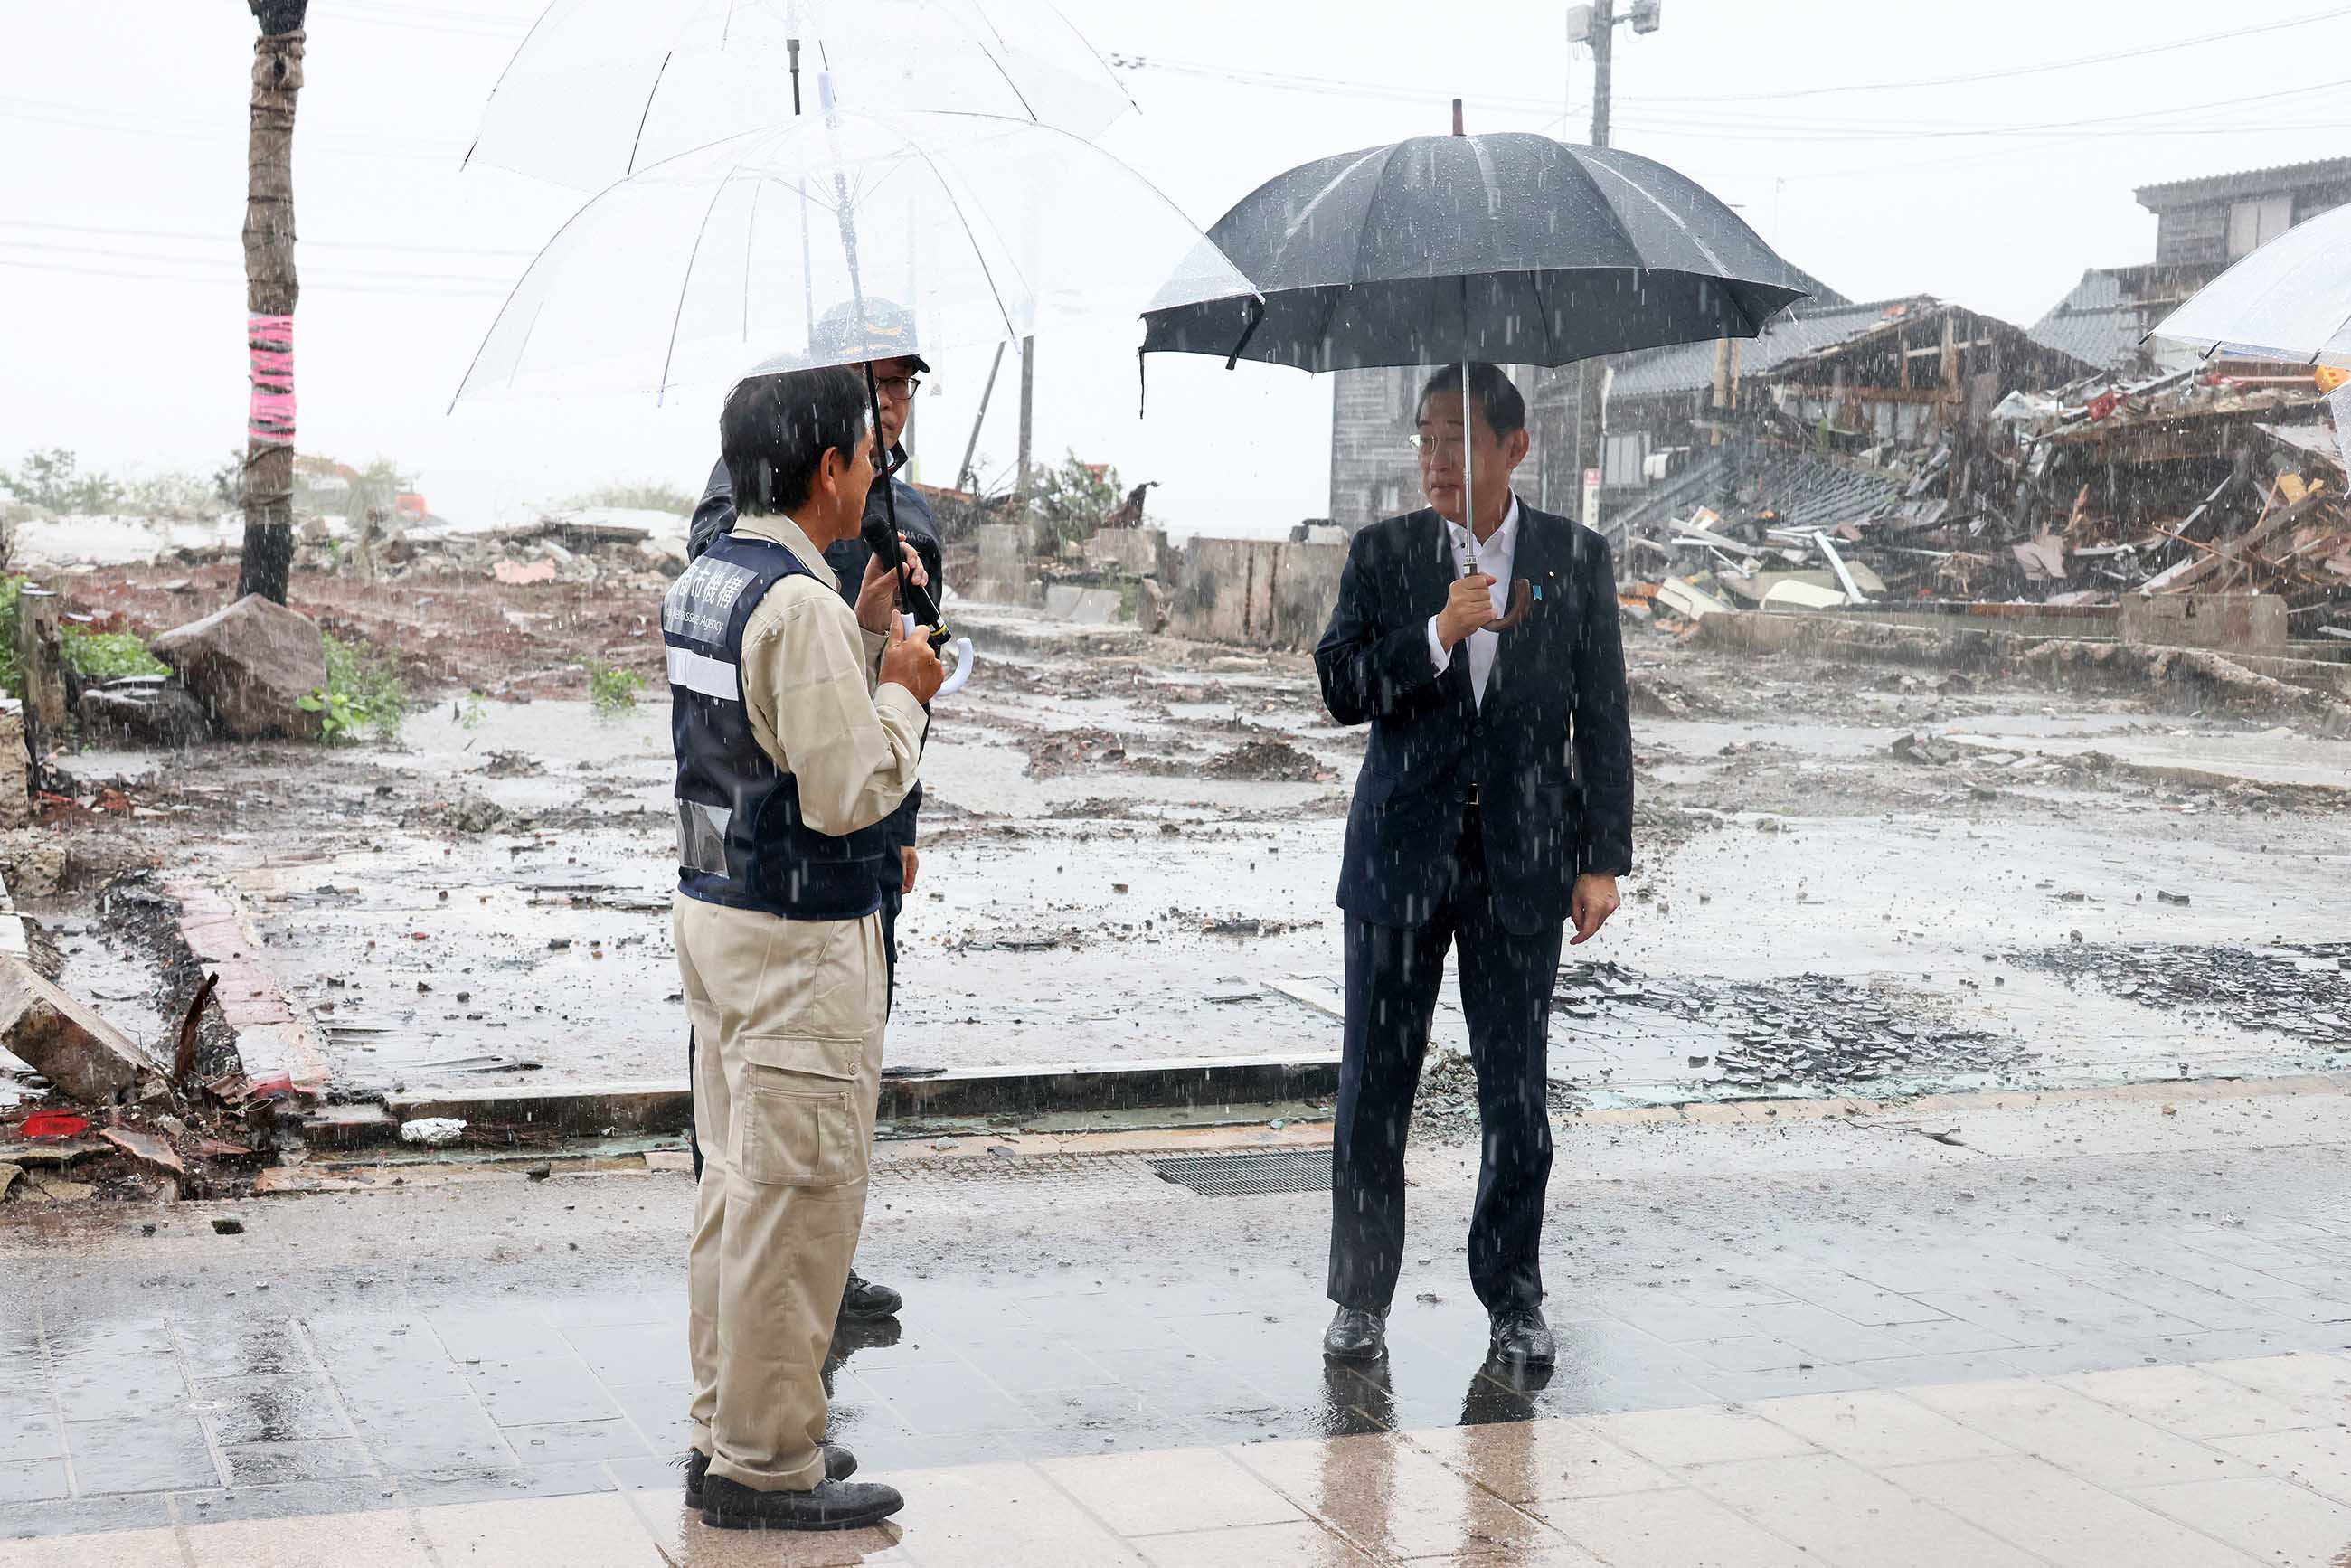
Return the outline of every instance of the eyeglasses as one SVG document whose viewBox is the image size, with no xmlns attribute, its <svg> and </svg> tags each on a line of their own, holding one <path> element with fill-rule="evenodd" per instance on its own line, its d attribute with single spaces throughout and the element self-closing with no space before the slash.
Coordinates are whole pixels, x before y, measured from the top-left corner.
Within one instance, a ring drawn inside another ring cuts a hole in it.
<svg viewBox="0 0 2351 1568">
<path fill-rule="evenodd" d="M 918 376 L 879 378 L 875 383 L 877 390 L 895 402 L 903 402 L 911 401 L 922 385 Z"/>
<path fill-rule="evenodd" d="M 1460 452 L 1464 444 L 1462 436 L 1457 434 L 1441 435 L 1428 433 L 1415 433 L 1405 437 L 1406 444 L 1413 452 L 1425 454 L 1443 451 Z"/>
</svg>

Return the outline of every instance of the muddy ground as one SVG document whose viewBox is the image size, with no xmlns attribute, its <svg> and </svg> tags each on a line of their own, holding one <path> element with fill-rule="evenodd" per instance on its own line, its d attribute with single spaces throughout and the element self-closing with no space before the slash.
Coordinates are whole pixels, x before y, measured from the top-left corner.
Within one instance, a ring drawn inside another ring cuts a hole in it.
<svg viewBox="0 0 2351 1568">
<path fill-rule="evenodd" d="M 1888 667 L 1719 654 L 1634 624 L 1640 862 L 1623 915 L 1562 971 L 1552 1066 L 1564 1091 L 1608 1101 L 2298 1071 L 2342 1061 L 2351 1033 L 2338 942 L 2351 837 L 2351 747 L 2278 727 Z M 74 929 L 68 969 L 109 993 L 131 961 L 90 913 L 108 875 L 135 866 L 185 868 L 238 892 L 292 996 L 319 1024 L 345 1092 L 678 1077 L 683 1034 L 665 911 L 670 873 L 665 703 L 601 717 L 581 699 L 581 659 L 658 670 L 657 580 L 590 588 L 433 579 L 379 588 L 305 573 L 293 598 L 332 628 L 397 653 L 420 697 L 397 742 L 69 753 L 57 760 L 81 799 L 117 786 L 133 809 L 58 822 L 75 870 L 68 892 L 29 906 Z M 1340 919 L 1330 899 L 1362 734 L 1331 725 L 1306 661 L 968 609 L 984 664 L 967 692 L 941 705 L 928 756 L 921 886 L 908 906 L 892 1064 L 902 1069 L 1327 1053 L 1338 1046 Z M 75 600 L 155 631 L 219 602 L 229 569 L 131 569 L 78 579 Z M 152 1033 L 152 1005 L 120 1002 L 125 1022 Z M 1449 1001 L 1439 1037 L 1462 1042 Z"/>
</svg>

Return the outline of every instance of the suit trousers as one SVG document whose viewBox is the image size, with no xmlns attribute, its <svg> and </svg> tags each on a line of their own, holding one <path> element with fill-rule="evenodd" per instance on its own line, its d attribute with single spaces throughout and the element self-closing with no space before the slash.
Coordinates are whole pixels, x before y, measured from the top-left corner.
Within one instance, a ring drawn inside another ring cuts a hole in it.
<svg viewBox="0 0 2351 1568">
<path fill-rule="evenodd" d="M 695 1121 L 706 1167 L 698 1186 L 688 1269 L 693 1445 L 711 1458 L 711 1472 L 760 1490 L 808 1490 L 823 1479 L 828 1402 L 821 1376 L 863 1217 L 884 1030 L 887 984 L 880 921 L 795 922 L 679 896 L 673 915 L 685 1008 L 698 1044 L 694 1082 Z"/>
<path fill-rule="evenodd" d="M 1333 1143 L 1332 1218 L 1327 1294 L 1340 1306 L 1384 1312 L 1396 1290 L 1405 1234 L 1405 1154 L 1411 1113 L 1448 950 L 1457 951 L 1460 993 L 1478 1084 L 1483 1152 L 1467 1249 L 1472 1287 L 1489 1312 L 1538 1306 L 1542 1298 L 1540 1246 L 1552 1145 L 1547 1104 L 1547 1030 L 1564 928 L 1555 924 L 1532 936 L 1513 935 L 1495 915 L 1485 865 L 1479 813 L 1473 806 L 1455 851 L 1450 887 L 1426 925 L 1409 928 L 1377 925 L 1349 915 L 1345 923 L 1346 1013 Z"/>
</svg>

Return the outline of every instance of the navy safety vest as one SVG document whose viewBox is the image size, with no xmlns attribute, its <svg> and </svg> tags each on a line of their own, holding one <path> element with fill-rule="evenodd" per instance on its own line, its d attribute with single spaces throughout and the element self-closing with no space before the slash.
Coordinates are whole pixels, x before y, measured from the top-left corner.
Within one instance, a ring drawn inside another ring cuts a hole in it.
<svg viewBox="0 0 2351 1568">
<path fill-rule="evenodd" d="M 780 770 L 757 742 L 740 691 L 742 639 L 749 616 L 770 589 L 786 577 L 812 575 L 788 547 L 729 532 L 721 536 L 673 583 L 664 601 L 663 626 L 672 692 L 680 892 L 703 901 L 801 920 L 854 920 L 880 908 L 880 862 L 892 850 L 879 823 L 838 838 L 811 830 L 802 820 L 796 778 Z"/>
</svg>

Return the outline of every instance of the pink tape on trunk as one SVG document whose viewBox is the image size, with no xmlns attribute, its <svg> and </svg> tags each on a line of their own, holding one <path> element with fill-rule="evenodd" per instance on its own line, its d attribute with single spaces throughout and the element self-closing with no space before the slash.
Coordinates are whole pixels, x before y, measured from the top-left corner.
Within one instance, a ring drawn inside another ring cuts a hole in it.
<svg viewBox="0 0 2351 1568">
<path fill-rule="evenodd" d="M 293 317 L 254 315 L 248 317 L 249 378 L 251 386 L 248 433 L 252 440 L 268 444 L 291 446 L 295 441 L 296 413 L 292 347 Z"/>
</svg>

